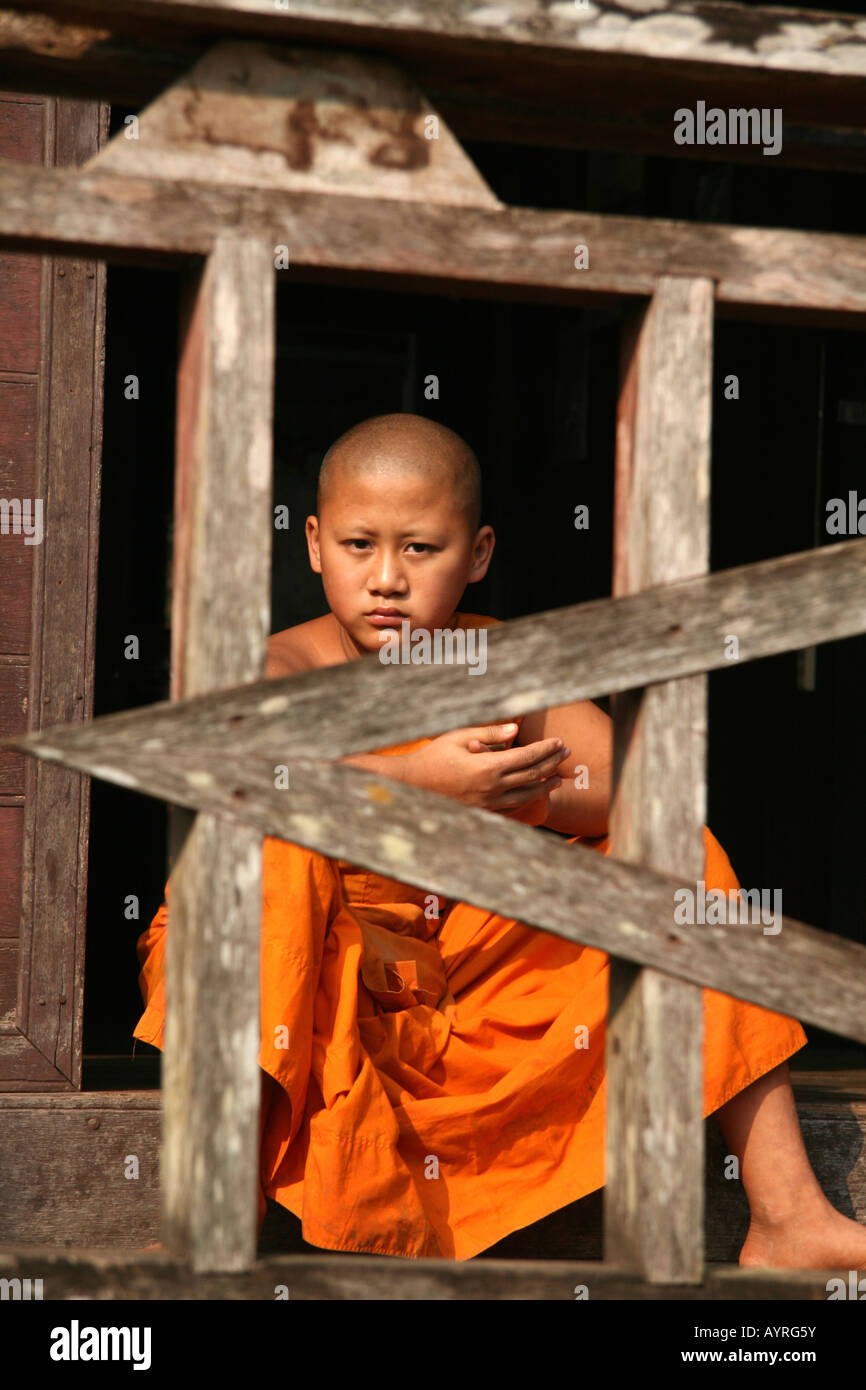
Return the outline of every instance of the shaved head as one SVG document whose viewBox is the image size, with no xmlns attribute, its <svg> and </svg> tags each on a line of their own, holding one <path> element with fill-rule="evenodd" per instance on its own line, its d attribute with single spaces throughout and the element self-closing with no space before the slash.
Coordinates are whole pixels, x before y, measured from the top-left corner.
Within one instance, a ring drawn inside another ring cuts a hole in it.
<svg viewBox="0 0 866 1390">
<path fill-rule="evenodd" d="M 385 486 L 389 478 L 408 473 L 429 482 L 441 484 L 456 508 L 464 514 L 473 536 L 479 527 L 481 510 L 481 477 L 477 456 L 461 437 L 445 426 L 420 416 L 408 413 L 392 413 L 371 418 L 355 425 L 338 438 L 324 456 L 318 480 L 317 507 L 318 516 L 341 487 L 362 475 L 380 479 Z"/>
</svg>

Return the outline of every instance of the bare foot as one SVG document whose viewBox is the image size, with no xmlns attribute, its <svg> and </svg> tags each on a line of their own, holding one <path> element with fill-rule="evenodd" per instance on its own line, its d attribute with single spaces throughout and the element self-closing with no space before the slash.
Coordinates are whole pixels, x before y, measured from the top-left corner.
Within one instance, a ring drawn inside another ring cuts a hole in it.
<svg viewBox="0 0 866 1390">
<path fill-rule="evenodd" d="M 839 1213 L 825 1197 L 785 1219 L 752 1218 L 747 1236 L 739 1256 L 740 1266 L 829 1270 L 840 1269 L 866 1271 L 866 1226 Z"/>
<path fill-rule="evenodd" d="M 163 1249 L 162 1243 L 158 1241 L 144 1247 L 138 1247 L 137 1252 L 161 1250 Z"/>
</svg>

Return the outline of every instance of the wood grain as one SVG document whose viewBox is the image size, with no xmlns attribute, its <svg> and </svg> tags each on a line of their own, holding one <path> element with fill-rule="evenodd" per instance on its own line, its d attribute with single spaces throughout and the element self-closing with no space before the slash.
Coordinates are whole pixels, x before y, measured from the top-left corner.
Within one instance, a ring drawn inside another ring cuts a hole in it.
<svg viewBox="0 0 866 1390">
<path fill-rule="evenodd" d="M 290 1255 L 259 1259 L 247 1272 L 225 1275 L 202 1273 L 162 1252 L 131 1254 L 125 1252 L 9 1245 L 0 1247 L 0 1278 L 43 1278 L 45 1299 L 179 1300 L 274 1299 L 285 1289 L 291 1301 L 316 1299 L 337 1300 L 555 1300 L 574 1301 L 581 1287 L 590 1301 L 634 1299 L 649 1300 L 802 1300 L 827 1301 L 827 1278 L 837 1275 L 847 1281 L 848 1271 L 759 1270 L 726 1266 L 705 1271 L 702 1281 L 692 1286 L 649 1284 L 613 1266 L 597 1262 L 498 1260 L 481 1258 L 467 1261 L 385 1259 L 352 1254 Z"/>
<path fill-rule="evenodd" d="M 172 925 L 166 952 L 166 1022 L 164 1063 L 163 1240 L 167 1248 L 190 1258 L 196 1270 L 239 1270 L 255 1259 L 259 1092 L 259 941 L 261 914 L 261 834 L 204 811 L 194 818 L 174 808 L 172 816 Z M 263 674 L 269 621 L 275 278 L 271 249 L 263 241 L 222 235 L 186 301 L 179 375 L 171 687 L 174 696 L 192 695 Z"/>
<path fill-rule="evenodd" d="M 123 759 L 145 752 L 213 757 L 227 747 L 236 755 L 260 755 L 273 763 L 304 758 L 334 758 L 474 724 L 504 720 L 539 709 L 714 670 L 866 631 L 866 542 L 856 539 L 645 590 L 638 594 L 575 605 L 509 621 L 486 631 L 486 671 L 474 677 L 458 664 L 384 665 L 373 655 L 342 665 L 229 687 L 200 696 L 108 715 L 80 726 L 56 725 L 38 734 L 0 739 L 0 745 L 47 758 L 61 756 L 69 765 L 97 776 L 113 759 L 122 776 Z M 732 661 L 725 640 L 733 634 L 740 640 L 737 662 Z"/>
<path fill-rule="evenodd" d="M 162 1098 L 158 1090 L 0 1096 L 0 1245 L 72 1245 L 122 1249 L 138 1248 L 159 1238 L 160 1199 L 158 1177 Z M 830 1071 L 807 1075 L 792 1071 L 792 1081 L 807 1152 L 822 1190 L 837 1209 L 862 1223 L 866 1218 L 866 1074 Z M 602 1254 L 601 1190 L 500 1241 L 483 1259 L 599 1260 Z M 707 1123 L 706 1201 L 706 1245 L 708 1261 L 735 1262 L 748 1225 L 748 1210 L 740 1181 L 725 1177 L 727 1148 L 712 1117 Z M 300 1222 L 283 1208 L 271 1202 L 259 1244 L 259 1253 L 296 1253 Z M 139 1159 L 139 1177 L 128 1176 L 124 1161 L 130 1153 Z M 41 1155 L 38 1166 L 29 1161 L 34 1151 Z"/>
<path fill-rule="evenodd" d="M 803 1019 L 843 1036 L 866 1041 L 866 947 L 782 916 L 780 932 L 766 936 L 760 923 L 678 925 L 674 919 L 676 890 L 695 889 L 695 879 L 676 878 L 604 857 L 584 844 L 568 845 L 562 838 L 459 803 L 430 791 L 379 778 L 356 767 L 296 758 L 289 763 L 289 789 L 274 787 L 274 760 L 222 751 L 209 758 L 157 754 L 145 738 L 140 749 L 126 752 L 110 780 L 181 805 L 207 811 L 337 858 L 342 858 L 450 898 L 471 903 L 667 973 Z M 109 774 L 104 764 L 96 775 Z"/>
<path fill-rule="evenodd" d="M 866 56 L 860 46 L 862 34 L 857 16 L 796 10 L 796 25 L 780 25 L 777 8 L 724 3 L 720 0 L 680 0 L 669 23 L 646 24 L 646 5 L 629 9 L 614 0 L 595 0 L 585 14 L 578 8 L 521 3 L 517 0 L 504 0 L 491 10 L 471 0 L 438 0 L 435 6 L 409 7 L 397 0 L 366 0 L 362 8 L 348 0 L 288 0 L 277 8 L 271 0 L 126 0 L 120 17 L 113 0 L 39 0 L 40 12 L 84 22 L 97 17 L 125 24 L 132 32 L 164 31 L 172 25 L 214 33 L 239 33 L 380 45 L 396 34 L 424 48 L 457 54 L 475 48 L 494 50 L 501 62 L 515 63 L 535 55 L 553 63 L 583 54 L 597 61 L 629 57 L 643 61 L 663 59 L 667 65 L 721 65 L 745 73 L 750 69 L 772 74 L 786 68 L 834 75 L 842 82 L 866 75 Z M 31 9 L 23 0 L 9 8 Z M 664 5 L 658 18 L 667 18 Z"/>
<path fill-rule="evenodd" d="M 705 24 L 687 10 L 673 47 L 643 12 L 630 14 L 620 5 L 609 18 L 626 42 L 613 46 L 595 22 L 609 7 L 601 0 L 582 16 L 574 15 L 575 43 L 562 43 L 568 11 L 523 5 L 510 14 L 533 37 L 528 42 L 508 23 L 498 35 L 494 26 L 475 22 L 475 6 L 461 12 L 433 15 L 446 23 L 418 25 L 406 8 L 390 10 L 393 22 L 376 23 L 376 16 L 345 1 L 345 24 L 329 22 L 327 10 L 293 5 L 286 11 L 222 12 L 219 33 L 257 34 L 275 41 L 332 43 L 391 57 L 427 94 L 459 138 L 671 156 L 673 112 L 702 100 L 721 109 L 779 107 L 784 111 L 784 147 L 775 160 L 787 166 L 866 171 L 866 151 L 858 76 L 863 71 L 855 20 L 849 15 L 818 16 L 799 9 L 796 26 L 781 30 L 771 11 L 721 4 L 701 7 L 711 13 L 712 40 L 725 33 L 725 42 L 704 44 Z M 90 26 L 79 21 L 86 2 L 43 13 L 50 0 L 43 0 L 38 13 L 0 9 L 0 85 L 27 91 L 103 98 L 129 111 L 135 110 L 189 70 L 216 36 L 205 14 L 194 12 L 201 23 L 170 26 L 108 3 L 93 14 Z M 760 145 L 676 146 L 677 158 L 767 165 Z M 641 34 L 634 52 L 628 42 Z"/>
<path fill-rule="evenodd" d="M 43 258 L 41 342 L 43 346 L 36 497 L 44 499 L 44 541 L 35 548 L 28 722 L 31 728 L 59 718 L 74 724 L 92 713 L 104 366 L 105 264 L 89 258 L 60 256 Z M 84 949 L 89 823 L 89 783 L 73 772 L 28 767 L 23 857 L 21 967 L 19 1025 L 35 1050 L 53 1061 L 58 1075 L 80 1085 L 83 1026 Z M 46 121 L 46 158 L 58 168 L 74 169 L 91 156 L 107 136 L 108 108 L 95 102 L 51 102 Z"/>
<path fill-rule="evenodd" d="M 12 161 L 0 161 L 0 244 L 27 249 L 58 245 L 113 258 L 148 255 L 171 260 L 208 253 L 222 227 L 290 246 L 291 264 L 310 279 L 339 271 L 341 284 L 398 284 L 401 288 L 590 305 L 652 295 L 657 277 L 669 273 L 715 280 L 717 308 L 783 321 L 848 326 L 866 314 L 866 248 L 862 237 L 507 207 L 501 211 L 312 192 L 291 193 L 211 184 L 180 184 L 177 180 L 128 178 L 109 173 L 24 170 Z M 575 246 L 589 246 L 589 267 L 575 270 Z"/>
<path fill-rule="evenodd" d="M 605 1195 L 605 1258 L 654 1282 L 699 1282 L 704 1261 L 703 999 L 699 988 L 655 971 L 612 960 L 606 1049 L 608 1076 Z M 617 430 L 614 550 L 614 594 L 619 595 L 705 573 L 708 567 L 713 310 L 713 282 L 663 276 L 648 308 L 628 331 Z M 614 700 L 614 789 L 610 821 L 611 853 L 622 860 L 697 881 L 705 866 L 702 830 L 705 814 L 706 674 L 619 693 Z"/>
<path fill-rule="evenodd" d="M 425 94 L 393 64 L 367 55 L 245 42 L 219 42 L 188 72 L 140 113 L 138 139 L 130 140 L 122 129 L 88 167 L 127 175 L 292 191 L 315 191 L 497 209 L 501 205 Z"/>
<path fill-rule="evenodd" d="M 27 546 L 21 537 L 3 538 L 0 580 L 4 598 L 0 631 L 0 725 L 37 729 L 45 718 L 73 723 L 91 714 L 101 438 L 105 265 L 65 253 L 29 261 L 6 257 L 2 270 L 9 297 L 17 301 L 15 317 L 5 325 L 25 355 L 19 359 L 7 352 L 3 363 L 28 369 L 3 375 L 0 429 L 0 494 L 42 506 L 40 543 Z M 14 869 L 4 874 L 3 935 L 18 936 L 17 949 L 2 951 L 3 1020 L 14 1032 L 0 1046 L 0 1086 L 17 1089 L 36 1086 L 69 1088 L 80 1083 L 89 783 L 68 769 L 21 766 L 1 758 L 0 791 L 18 806 L 14 824 Z M 0 101 L 0 142 L 26 175 L 38 173 L 38 161 L 66 170 L 80 166 L 107 136 L 108 110 L 100 102 L 28 99 Z"/>
</svg>

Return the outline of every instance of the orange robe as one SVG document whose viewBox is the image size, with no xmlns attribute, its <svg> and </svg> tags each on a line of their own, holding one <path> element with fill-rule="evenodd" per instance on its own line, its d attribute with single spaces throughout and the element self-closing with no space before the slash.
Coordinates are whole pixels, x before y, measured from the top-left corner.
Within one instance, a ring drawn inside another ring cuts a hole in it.
<svg viewBox="0 0 866 1390">
<path fill-rule="evenodd" d="M 270 1196 L 301 1218 L 304 1240 L 326 1249 L 410 1256 L 472 1257 L 517 1230 L 605 1184 L 605 1033 L 609 977 L 608 955 L 464 903 L 453 903 L 370 871 L 268 836 L 263 845 L 260 1065 L 268 1076 L 262 1096 L 259 1220 Z M 807 1037 L 798 1021 L 705 989 L 704 1114 L 709 1114 L 804 1045 Z M 137 942 L 145 1010 L 133 1036 L 163 1047 L 166 902 Z M 706 888 L 739 888 L 726 853 L 705 826 Z M 424 739 L 380 751 L 398 754 L 430 741 Z M 588 1047 L 575 1046 L 578 1026 L 588 1027 Z M 588 844 L 608 854 L 608 837 Z"/>
</svg>

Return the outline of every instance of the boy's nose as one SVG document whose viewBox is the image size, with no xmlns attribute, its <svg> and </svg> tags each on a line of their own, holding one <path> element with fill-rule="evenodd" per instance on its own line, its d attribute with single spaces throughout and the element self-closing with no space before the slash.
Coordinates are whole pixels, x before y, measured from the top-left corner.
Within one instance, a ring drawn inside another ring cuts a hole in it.
<svg viewBox="0 0 866 1390">
<path fill-rule="evenodd" d="M 405 592 L 407 587 L 404 574 L 398 561 L 394 560 L 382 560 L 371 575 L 371 583 L 375 592 L 383 593 Z"/>
</svg>

